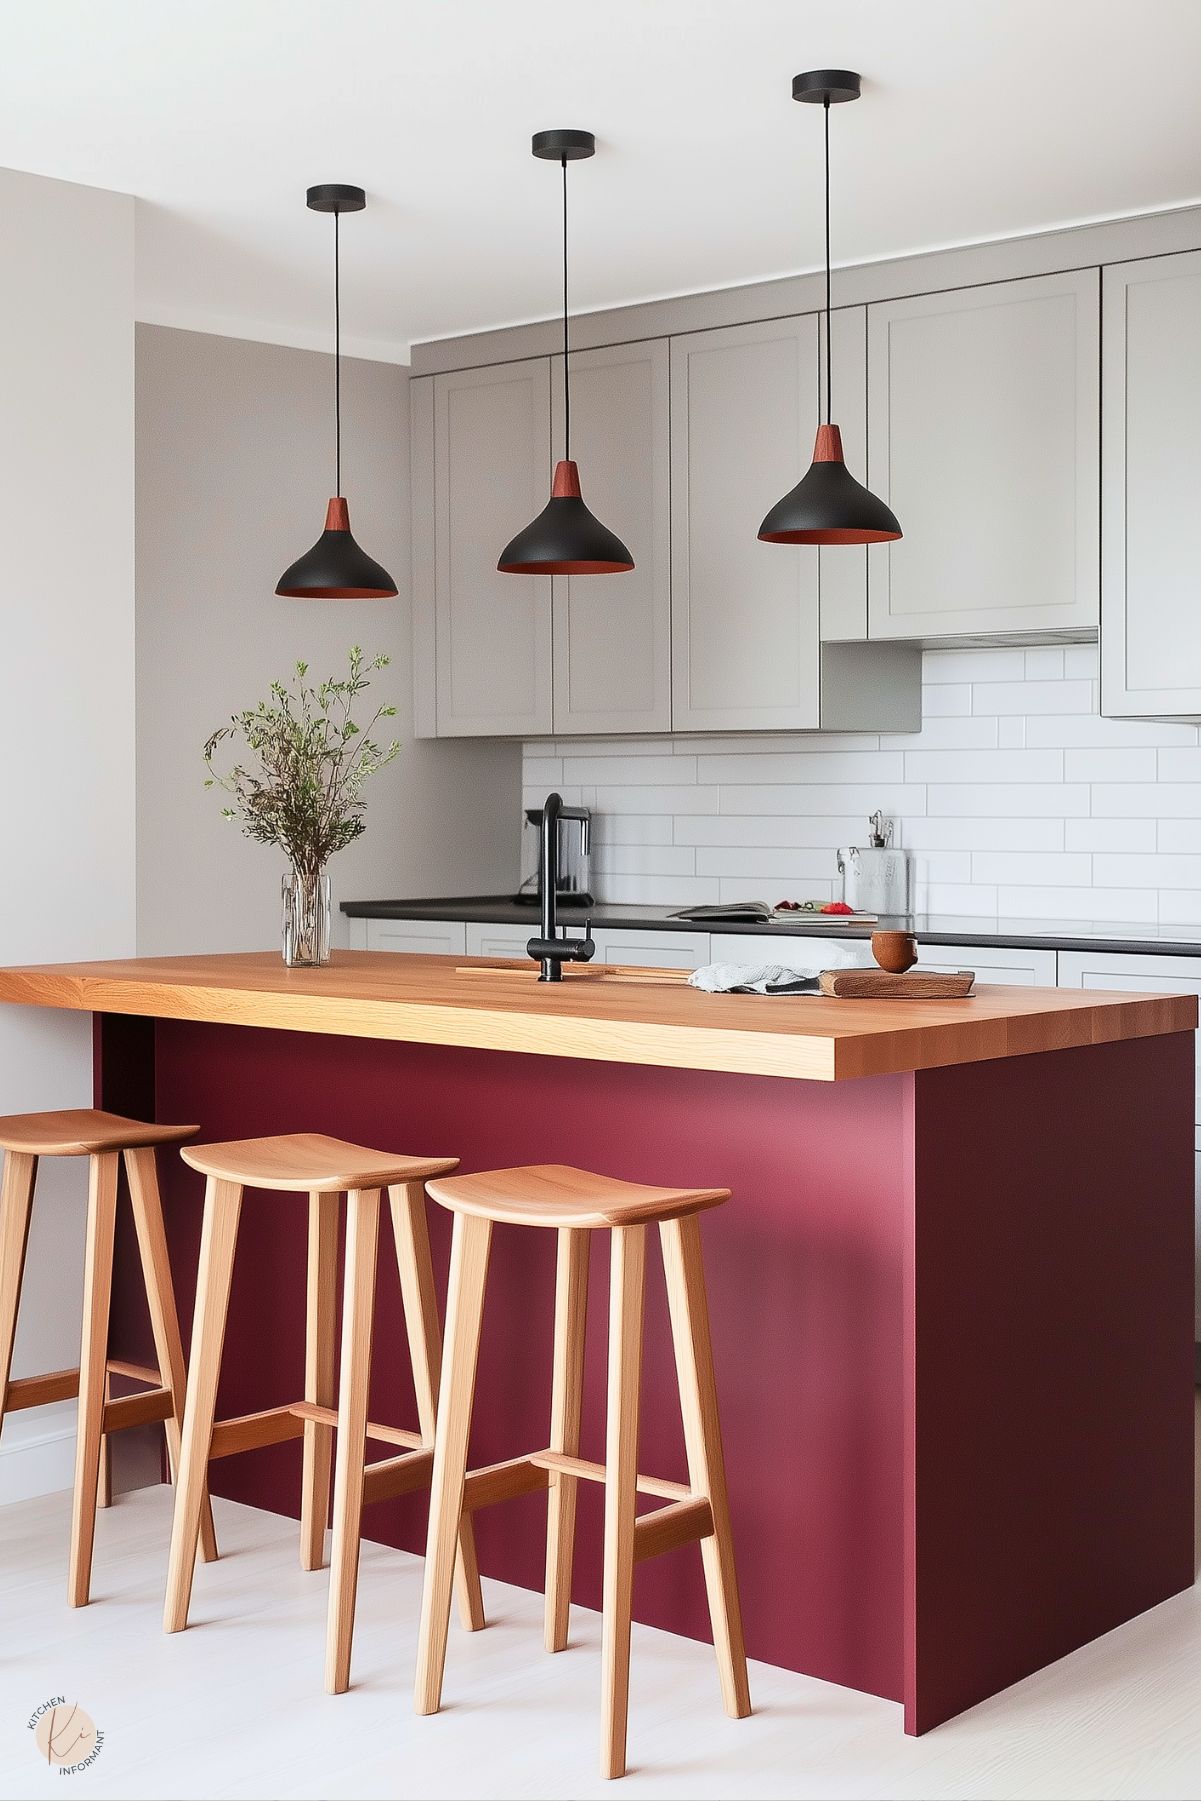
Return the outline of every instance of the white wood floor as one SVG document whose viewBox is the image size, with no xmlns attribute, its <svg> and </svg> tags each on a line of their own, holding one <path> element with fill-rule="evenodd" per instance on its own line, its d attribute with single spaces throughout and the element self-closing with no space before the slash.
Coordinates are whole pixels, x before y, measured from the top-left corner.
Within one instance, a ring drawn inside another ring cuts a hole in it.
<svg viewBox="0 0 1201 1801">
<path fill-rule="evenodd" d="M 92 1606 L 75 1612 L 65 1605 L 68 1495 L 57 1495 L 0 1509 L 0 1797 L 32 1798 L 57 1793 L 163 1801 L 196 1797 L 360 1798 L 641 1797 L 990 1797 L 1136 1797 L 1154 1801 L 1201 1797 L 1201 1587 L 1177 1598 L 918 1741 L 902 1736 L 900 1707 L 762 1665 L 752 1666 L 753 1718 L 733 1723 L 722 1714 L 710 1648 L 639 1626 L 634 1631 L 629 1777 L 616 1786 L 597 1777 L 599 1618 L 575 1609 L 571 1648 L 554 1658 L 542 1652 L 540 1597 L 496 1583 L 484 1585 L 492 1625 L 470 1639 L 453 1625 L 444 1711 L 430 1720 L 413 1717 L 410 1700 L 421 1561 L 376 1545 L 364 1545 L 352 1692 L 334 1699 L 322 1693 L 325 1576 L 301 1573 L 293 1523 L 228 1502 L 215 1504 L 225 1557 L 198 1574 L 191 1629 L 169 1639 L 159 1629 L 171 1493 L 159 1487 L 126 1496 L 100 1518 Z M 66 1779 L 39 1761 L 27 1722 L 36 1705 L 57 1694 L 79 1702 L 105 1734 L 92 1768 Z"/>
</svg>

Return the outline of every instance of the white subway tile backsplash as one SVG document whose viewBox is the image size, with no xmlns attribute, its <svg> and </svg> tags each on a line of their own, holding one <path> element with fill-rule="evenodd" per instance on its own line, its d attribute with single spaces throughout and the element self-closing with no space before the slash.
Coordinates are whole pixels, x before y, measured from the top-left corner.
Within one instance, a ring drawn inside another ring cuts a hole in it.
<svg viewBox="0 0 1201 1801">
<path fill-rule="evenodd" d="M 1122 782 L 1099 784 L 1092 791 L 1092 810 L 1095 816 L 1134 816 L 1201 819 L 1201 783 L 1166 783 L 1158 785 L 1153 782 Z"/>
<path fill-rule="evenodd" d="M 1026 885 L 1059 886 L 1087 885 L 1093 877 L 1092 856 L 1082 853 L 1030 853 L 991 851 L 973 852 L 971 859 L 971 878 L 986 884 L 997 885 L 1015 883 Z"/>
<path fill-rule="evenodd" d="M 669 754 L 649 755 L 629 754 L 628 747 L 623 745 L 623 755 L 610 757 L 566 756 L 562 759 L 564 781 L 602 785 L 655 785 L 696 782 L 695 758 L 677 758 Z"/>
<path fill-rule="evenodd" d="M 996 718 L 963 716 L 924 718 L 920 733 L 882 735 L 880 742 L 881 750 L 894 750 L 995 748 L 998 742 L 999 722 Z"/>
<path fill-rule="evenodd" d="M 806 786 L 780 784 L 739 786 L 727 785 L 720 789 L 720 810 L 724 813 L 792 814 L 802 810 L 812 815 L 854 817 L 860 821 L 860 830 L 866 833 L 866 819 L 876 811 L 902 818 L 925 812 L 926 789 L 921 785 L 879 781 L 870 785 L 822 784 Z"/>
<path fill-rule="evenodd" d="M 897 834 L 898 842 L 917 850 L 953 849 L 1034 852 L 1057 851 L 1064 849 L 1064 821 L 1059 818 L 993 818 L 985 825 L 976 817 L 929 816 L 901 820 Z"/>
<path fill-rule="evenodd" d="M 1183 853 L 1201 853 L 1201 820 L 1189 819 L 1162 819 L 1157 822 L 1151 821 L 1143 822 L 1158 830 L 1155 848 L 1162 852 Z"/>
<path fill-rule="evenodd" d="M 1162 782 L 1201 781 L 1201 748 L 1161 749 L 1158 753 L 1158 779 Z"/>
<path fill-rule="evenodd" d="M 790 880 L 803 880 L 813 877 L 832 881 L 836 874 L 834 850 L 781 848 L 701 847 L 695 852 L 697 874 L 722 877 L 746 876 Z"/>
<path fill-rule="evenodd" d="M 932 913 L 994 918 L 998 914 L 997 889 L 983 884 L 956 884 L 928 883 L 919 896 L 919 910 Z"/>
<path fill-rule="evenodd" d="M 604 843 L 593 848 L 592 867 L 602 875 L 625 874 L 643 874 L 686 875 L 694 872 L 696 854 L 692 847 Z"/>
<path fill-rule="evenodd" d="M 923 684 L 922 697 L 922 716 L 924 721 L 937 717 L 971 715 L 972 687 L 968 683 Z"/>
<path fill-rule="evenodd" d="M 1177 753 L 1160 753 L 1150 748 L 1065 750 L 1063 754 L 1064 778 L 1066 782 L 1152 781 L 1156 779 L 1156 755 Z"/>
<path fill-rule="evenodd" d="M 1033 746 L 1072 748 L 1112 748 L 1121 752 L 1142 747 L 1185 746 L 1197 744 L 1197 726 L 1168 722 L 1109 719 L 1090 713 L 1068 716 L 1029 717 L 1026 742 Z"/>
<path fill-rule="evenodd" d="M 1160 923 L 1173 926 L 1201 925 L 1201 893 L 1188 891 L 1167 891 L 1160 898 Z"/>
<path fill-rule="evenodd" d="M 675 842 L 700 846 L 785 846 L 826 848 L 857 843 L 864 837 L 865 817 L 730 814 L 681 818 L 675 824 Z"/>
<path fill-rule="evenodd" d="M 803 785 L 841 782 L 902 781 L 904 774 L 901 752 L 823 752 L 784 754 L 760 754 L 752 750 L 740 755 L 701 755 L 697 758 L 698 780 L 721 785 L 782 783 Z"/>
<path fill-rule="evenodd" d="M 1020 749 L 1002 751 L 998 749 L 974 751 L 914 751 L 905 753 L 905 778 L 907 782 L 924 781 L 939 783 L 961 782 L 986 784 L 1001 783 L 1055 783 L 1063 780 L 1063 755 L 1057 751 Z"/>
<path fill-rule="evenodd" d="M 1099 921 L 1133 923 L 1157 923 L 1157 891 L 1153 887 L 1108 889 L 1091 886 L 1053 888 L 1038 886 L 1003 886 L 997 888 L 997 910 L 1003 916 L 1052 920 Z"/>
<path fill-rule="evenodd" d="M 1099 674 L 1099 646 L 1096 642 L 1092 643 L 1065 646 L 1063 650 L 1065 678 L 1081 677 L 1095 680 Z"/>
<path fill-rule="evenodd" d="M 1201 733 L 1194 723 L 1101 719 L 1097 713 L 1098 652 L 1095 644 L 925 652 L 922 727 L 917 734 L 794 733 L 540 741 L 527 746 L 523 771 L 525 804 L 538 805 L 550 786 L 596 811 L 595 882 L 605 900 L 672 905 L 744 898 L 831 898 L 841 890 L 834 863 L 837 846 L 867 843 L 867 817 L 878 808 L 893 820 L 897 842 L 915 851 L 918 906 L 923 910 L 977 917 L 1009 914 L 1049 923 L 1097 919 L 1120 924 L 1201 925 Z"/>
<path fill-rule="evenodd" d="M 705 814 L 718 812 L 718 790 L 714 787 L 689 786 L 684 784 L 641 787 L 599 783 L 596 788 L 596 808 L 603 813 L 627 812 L 648 813 L 661 813 L 672 816 L 683 814 Z"/>
<path fill-rule="evenodd" d="M 1091 817 L 1086 819 L 1070 819 L 1064 822 L 1064 848 L 1070 851 L 1094 851 L 1118 853 L 1142 853 L 1178 847 L 1163 845 L 1161 836 L 1157 844 L 1157 822 L 1153 819 Z"/>
<path fill-rule="evenodd" d="M 773 879 L 753 878 L 749 880 L 742 874 L 736 877 L 721 878 L 718 883 L 718 899 L 724 903 L 753 899 L 769 898 L 773 903 L 782 899 L 812 900 L 823 902 L 837 898 L 838 882 L 811 878 L 793 881 L 782 878 Z M 766 896 L 763 891 L 765 887 L 769 890 Z"/>
<path fill-rule="evenodd" d="M 1201 855 L 1155 853 L 1141 856 L 1098 854 L 1094 859 L 1094 873 L 1097 881 L 1114 887 L 1152 885 L 1160 890 L 1201 889 Z"/>
<path fill-rule="evenodd" d="M 637 904 L 678 907 L 700 904 L 714 904 L 721 898 L 717 879 L 694 876 L 679 877 L 615 874 L 605 877 L 601 899 L 613 904 Z"/>
<path fill-rule="evenodd" d="M 923 684 L 976 682 L 1006 680 L 1022 681 L 1025 673 L 1025 651 L 1019 648 L 1007 649 L 947 650 L 927 652 L 923 662 Z"/>
<path fill-rule="evenodd" d="M 633 845 L 638 844 L 667 846 L 673 842 L 673 819 L 671 815 L 647 815 L 628 813 L 597 813 L 593 821 L 593 845 Z"/>
<path fill-rule="evenodd" d="M 1090 713 L 1093 704 L 1092 683 L 1088 680 L 1032 680 L 1016 682 L 982 682 L 973 686 L 973 713 L 1030 716 L 1041 714 L 1069 715 Z"/>
</svg>

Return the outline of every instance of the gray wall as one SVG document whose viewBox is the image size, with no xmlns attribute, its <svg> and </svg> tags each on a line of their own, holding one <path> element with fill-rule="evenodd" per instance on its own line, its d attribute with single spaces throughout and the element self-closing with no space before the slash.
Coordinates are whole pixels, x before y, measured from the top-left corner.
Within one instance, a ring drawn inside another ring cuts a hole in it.
<svg viewBox="0 0 1201 1801">
<path fill-rule="evenodd" d="M 332 484 L 332 358 L 323 354 L 147 325 L 137 326 L 137 941 L 141 954 L 260 948 L 278 943 L 280 855 L 245 840 L 237 826 L 220 819 L 220 796 L 203 788 L 202 742 L 232 711 L 253 703 L 301 657 L 317 676 L 340 671 L 351 643 L 390 653 L 393 664 L 376 678 L 379 695 L 397 704 L 402 755 L 368 787 L 367 834 L 330 864 L 335 900 L 501 890 L 517 882 L 521 752 L 519 744 L 412 741 L 409 591 L 408 373 L 393 365 L 346 359 L 343 366 L 344 483 L 356 538 L 394 575 L 401 597 L 387 602 L 304 602 L 274 597 L 278 575 L 318 536 Z"/>
<path fill-rule="evenodd" d="M 5 428 L 0 439 L 0 497 L 5 547 L 0 598 L 0 665 L 6 750 L 0 783 L 8 869 L 0 890 L 0 964 L 127 956 L 134 949 L 133 201 L 125 196 L 0 169 L 0 228 L 8 277 L 0 287 L 0 380 Z M 44 1158 L 39 1171 L 13 1370 L 18 1377 L 78 1363 L 86 1161 Z M 84 1015 L 0 1007 L 0 1112 L 89 1106 L 91 1098 L 90 1022 Z M 65 1486 L 72 1480 L 74 1403 L 14 1414 L 0 1442 L 0 1502 Z"/>
</svg>

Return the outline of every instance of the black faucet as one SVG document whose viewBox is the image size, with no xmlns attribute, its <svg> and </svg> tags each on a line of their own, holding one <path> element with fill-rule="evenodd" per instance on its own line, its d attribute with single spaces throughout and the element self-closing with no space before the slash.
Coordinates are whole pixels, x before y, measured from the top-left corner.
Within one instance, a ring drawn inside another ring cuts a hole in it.
<svg viewBox="0 0 1201 1801">
<path fill-rule="evenodd" d="M 559 936 L 557 925 L 557 896 L 559 880 L 559 822 L 564 819 L 580 822 L 583 851 L 588 851 L 590 817 L 587 810 L 564 806 L 560 793 L 554 792 L 547 796 L 542 811 L 540 881 L 540 935 L 529 940 L 527 946 L 528 955 L 541 963 L 540 981 L 552 982 L 562 981 L 562 963 L 566 961 L 588 962 L 595 954 L 595 944 L 590 935 L 591 919 L 585 921 L 583 939 L 570 939 Z"/>
</svg>

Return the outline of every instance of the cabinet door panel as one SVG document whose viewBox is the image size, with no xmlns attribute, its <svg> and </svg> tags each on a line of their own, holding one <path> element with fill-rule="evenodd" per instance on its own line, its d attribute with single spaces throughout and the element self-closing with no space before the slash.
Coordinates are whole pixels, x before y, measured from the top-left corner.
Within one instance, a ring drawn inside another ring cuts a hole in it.
<svg viewBox="0 0 1201 1801">
<path fill-rule="evenodd" d="M 1114 266 L 1104 271 L 1102 621 L 1102 712 L 1116 716 L 1201 715 L 1201 575 L 1196 556 L 1194 521 L 1201 484 L 1201 251 Z"/>
<path fill-rule="evenodd" d="M 675 730 L 809 728 L 819 724 L 818 563 L 812 550 L 759 543 L 758 528 L 770 506 L 799 480 L 810 460 L 817 409 L 817 317 L 806 316 L 676 337 L 671 341 L 673 720 Z"/>
<path fill-rule="evenodd" d="M 529 923 L 516 925 L 506 924 L 485 924 L 469 923 L 466 928 L 466 954 L 473 956 L 503 958 L 525 957 L 527 943 L 531 937 L 537 935 L 539 924 L 538 909 L 531 907 Z"/>
<path fill-rule="evenodd" d="M 872 304 L 868 309 L 869 485 L 894 508 L 905 536 L 869 550 L 869 618 L 872 637 L 938 637 L 1095 631 L 1099 604 L 1099 286 L 1097 270 L 1082 270 Z"/>
<path fill-rule="evenodd" d="M 550 399 L 547 358 L 434 377 L 435 451 L 437 731 L 439 736 L 545 734 L 551 731 L 551 578 L 502 574 L 495 567 L 506 542 L 548 503 L 550 479 Z"/>
<path fill-rule="evenodd" d="M 572 354 L 572 453 L 579 465 L 584 498 L 597 517 L 626 543 L 636 563 L 632 571 L 614 575 L 553 578 L 554 724 L 555 734 L 666 731 L 671 727 L 670 662 L 671 589 L 670 574 L 668 341 L 657 340 Z M 562 358 L 553 361 L 554 444 L 562 443 Z"/>
<path fill-rule="evenodd" d="M 679 932 L 672 930 L 638 930 L 631 928 L 603 928 L 594 931 L 597 962 L 693 970 L 709 962 L 709 934 Z"/>
<path fill-rule="evenodd" d="M 458 921 L 367 919 L 365 923 L 365 949 L 451 956 L 465 954 L 465 925 Z"/>
<path fill-rule="evenodd" d="M 976 971 L 980 984 L 1037 987 L 1053 987 L 1057 985 L 1057 955 L 1055 951 L 1037 948 L 933 944 L 919 946 L 919 964 L 922 969 L 955 972 L 966 969 Z"/>
</svg>

